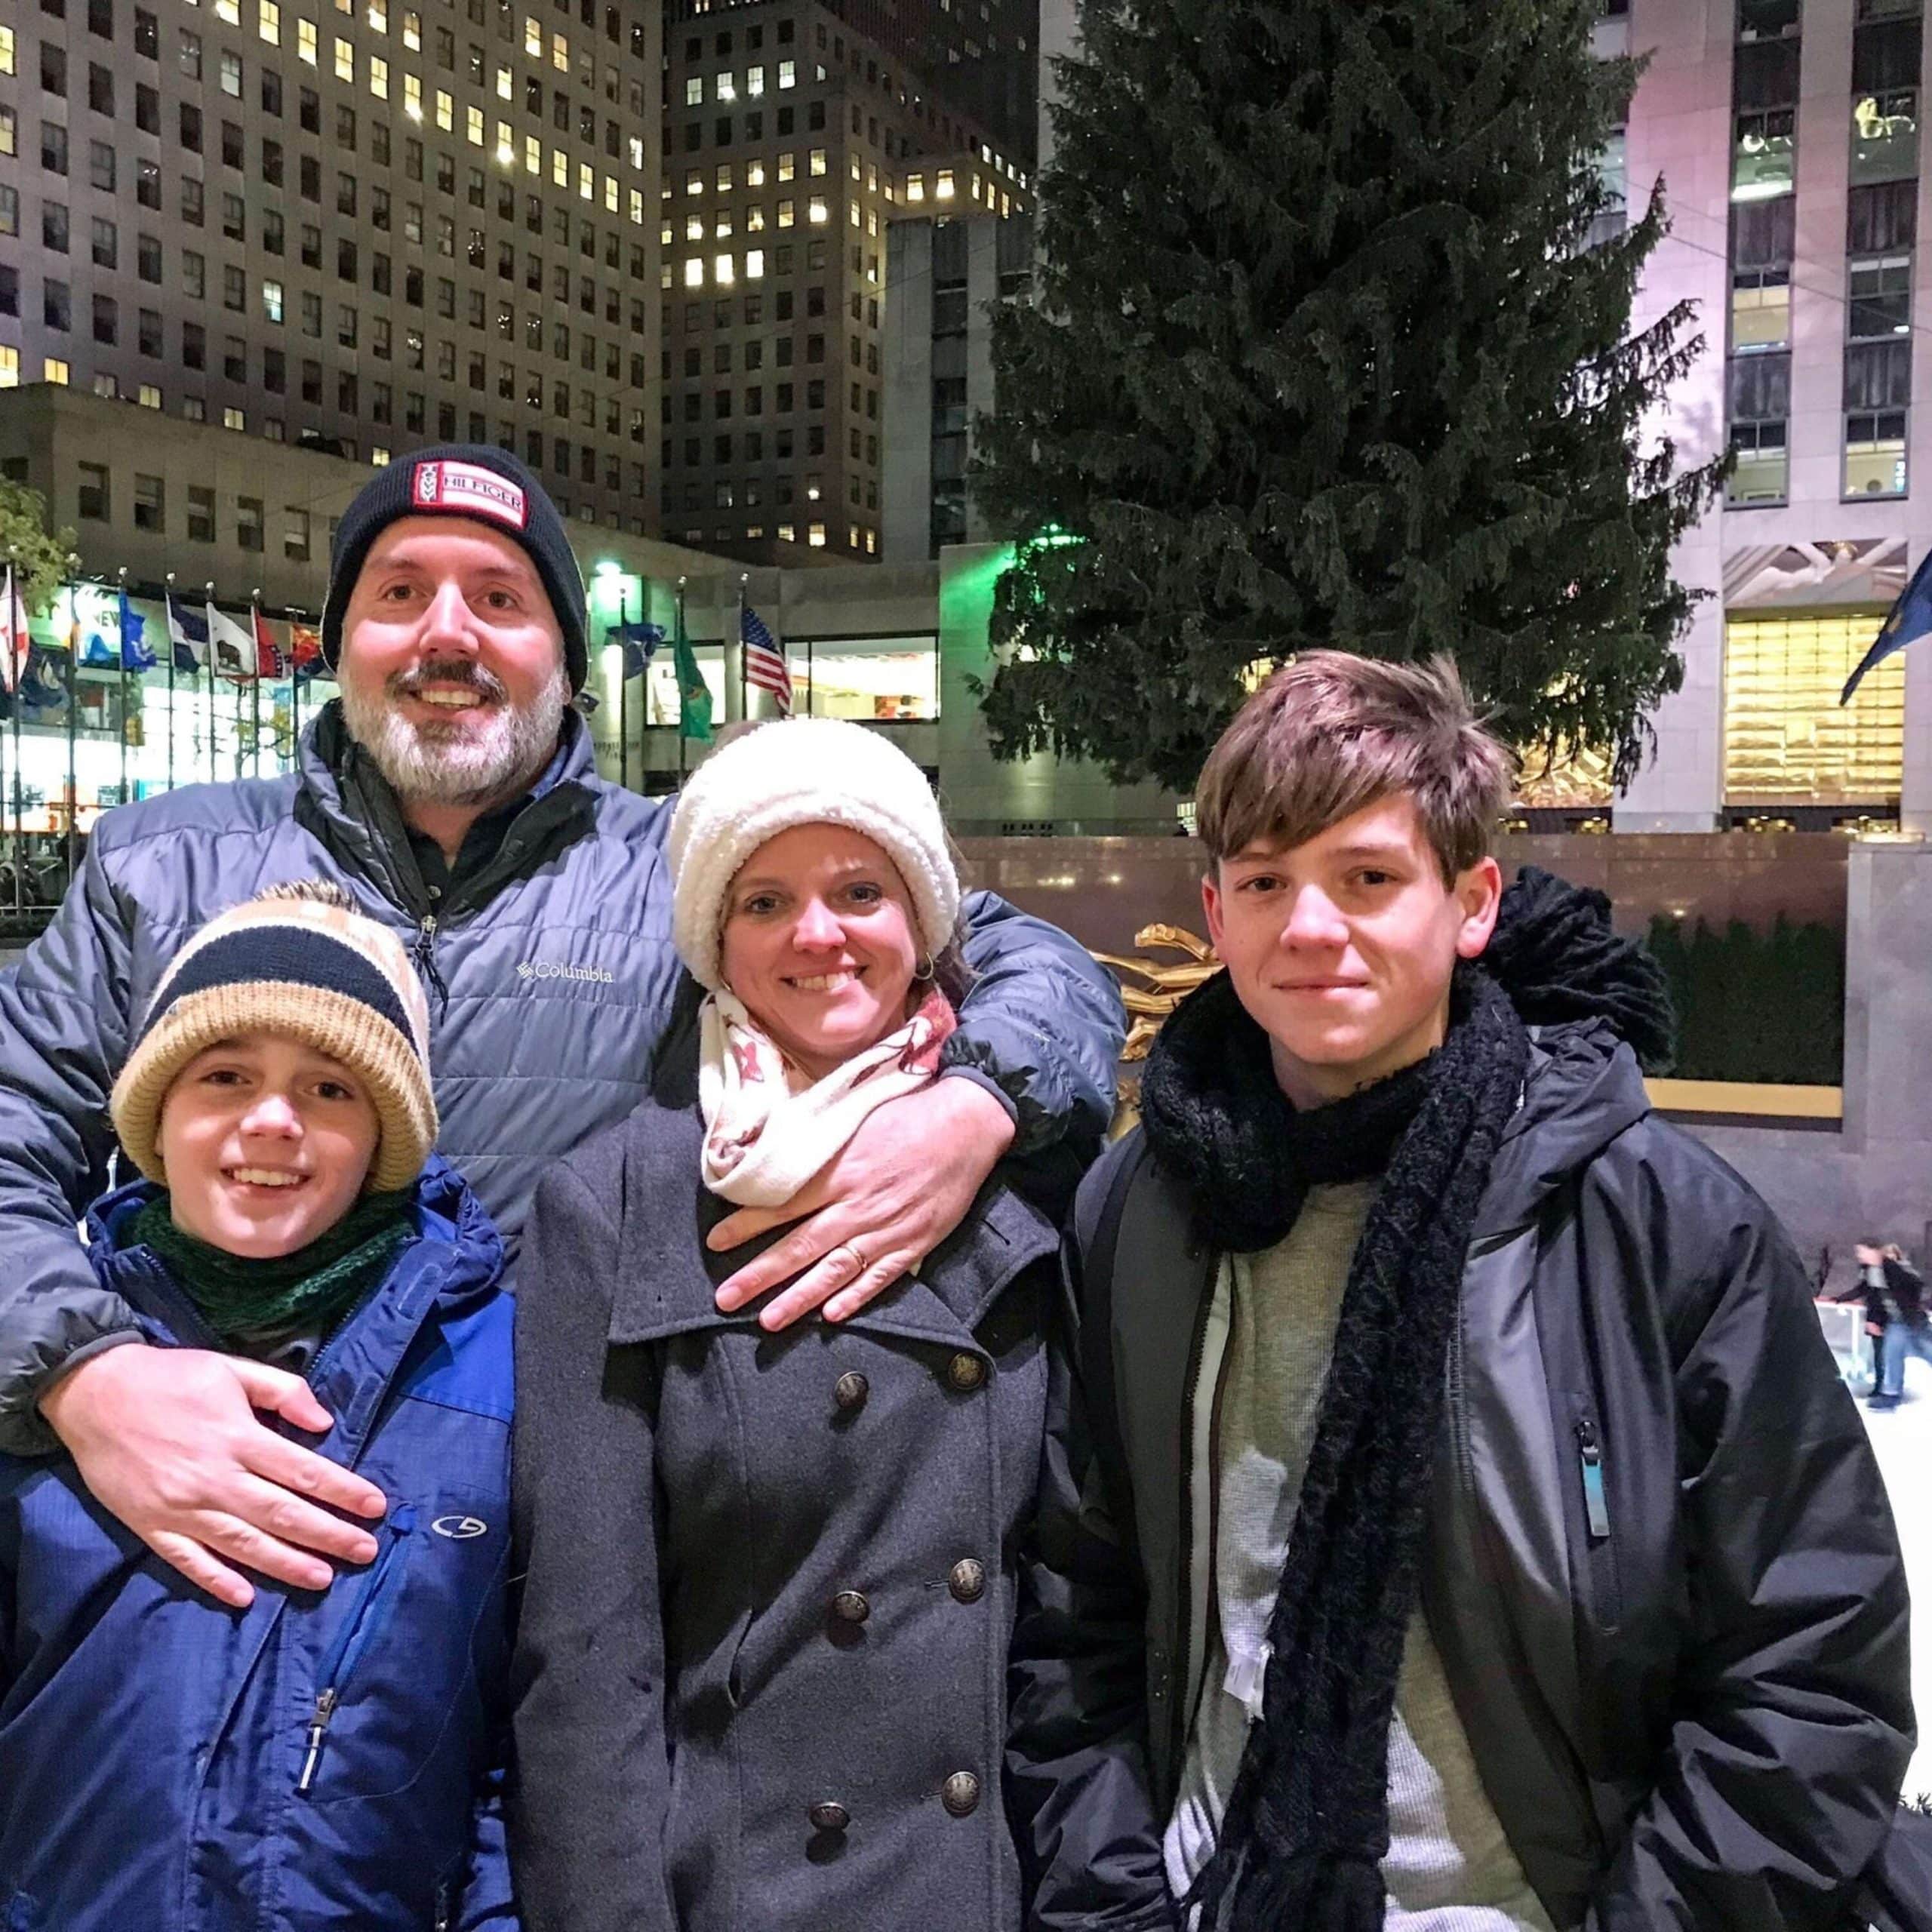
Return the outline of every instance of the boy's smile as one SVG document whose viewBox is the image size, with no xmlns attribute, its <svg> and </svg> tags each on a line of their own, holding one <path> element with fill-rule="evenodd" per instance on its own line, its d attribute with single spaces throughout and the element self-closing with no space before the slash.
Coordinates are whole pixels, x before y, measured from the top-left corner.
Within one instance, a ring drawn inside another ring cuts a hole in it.
<svg viewBox="0 0 1932 1932">
<path fill-rule="evenodd" d="M 304 1247 L 340 1221 L 359 1196 L 380 1137 L 379 1116 L 361 1078 L 347 1066 L 295 1040 L 257 1032 L 215 1043 L 189 1062 L 170 1087 L 162 1110 L 157 1146 L 166 1171 L 172 1218 L 182 1231 L 240 1257 L 276 1259 Z"/>
</svg>

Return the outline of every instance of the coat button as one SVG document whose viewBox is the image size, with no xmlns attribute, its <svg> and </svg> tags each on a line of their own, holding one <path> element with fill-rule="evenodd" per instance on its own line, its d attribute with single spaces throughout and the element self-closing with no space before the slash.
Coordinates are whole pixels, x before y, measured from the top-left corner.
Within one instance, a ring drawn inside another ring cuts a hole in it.
<svg viewBox="0 0 1932 1932">
<path fill-rule="evenodd" d="M 835 1386 L 834 1399 L 837 1408 L 843 1413 L 854 1414 L 863 1407 L 869 1397 L 869 1383 L 865 1375 L 855 1371 L 849 1371 L 840 1376 Z"/>
<path fill-rule="evenodd" d="M 958 1819 L 970 1816 L 977 1807 L 980 1795 L 980 1783 L 977 1776 L 969 1772 L 957 1772 L 946 1778 L 942 1792 L 942 1802 L 949 1814 Z"/>
<path fill-rule="evenodd" d="M 838 1593 L 833 1599 L 832 1609 L 835 1615 L 841 1620 L 854 1625 L 863 1624 L 870 1615 L 870 1605 L 866 1598 L 857 1591 L 845 1590 Z"/>
<path fill-rule="evenodd" d="M 977 1390 L 986 1380 L 986 1367 L 977 1356 L 962 1352 L 952 1357 L 946 1371 L 948 1380 L 955 1389 L 964 1392 Z"/>
<path fill-rule="evenodd" d="M 845 1831 L 850 1822 L 850 1814 L 844 1806 L 834 1801 L 824 1801 L 813 1804 L 808 1810 L 808 1820 L 814 1829 L 835 1832 Z"/>
<path fill-rule="evenodd" d="M 986 1580 L 984 1567 L 977 1559 L 964 1558 L 955 1564 L 949 1574 L 949 1586 L 953 1596 L 963 1604 L 977 1601 L 983 1594 Z"/>
</svg>

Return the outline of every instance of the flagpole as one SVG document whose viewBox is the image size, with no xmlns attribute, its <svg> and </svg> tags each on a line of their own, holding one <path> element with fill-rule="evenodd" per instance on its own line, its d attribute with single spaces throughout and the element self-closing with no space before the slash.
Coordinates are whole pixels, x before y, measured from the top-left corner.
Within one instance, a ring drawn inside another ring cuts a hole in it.
<svg viewBox="0 0 1932 1932">
<path fill-rule="evenodd" d="M 746 663 L 744 624 L 748 573 L 740 573 L 738 586 L 737 639 L 738 667 L 740 674 L 740 718 L 747 720 L 749 717 L 749 703 Z"/>
<path fill-rule="evenodd" d="M 684 712 L 685 702 L 681 675 L 678 678 L 679 698 L 677 721 L 679 783 L 681 790 L 686 774 L 686 754 Z M 685 577 L 681 575 L 677 580 L 676 602 L 676 618 L 678 635 L 685 638 L 688 646 L 688 635 L 685 623 Z"/>
<path fill-rule="evenodd" d="M 260 681 L 259 613 L 260 586 L 251 589 L 250 638 L 251 648 L 255 656 L 254 677 L 251 683 L 251 777 L 260 777 Z"/>
<path fill-rule="evenodd" d="M 204 663 L 211 679 L 208 688 L 208 712 L 210 739 L 210 781 L 219 782 L 217 752 L 217 736 L 216 704 L 214 628 L 211 620 L 214 585 L 211 580 L 205 583 L 204 626 L 208 633 L 208 647 Z"/>
<path fill-rule="evenodd" d="M 125 638 L 119 640 L 118 669 L 120 800 L 122 804 L 128 803 L 128 706 Z M 127 571 L 125 565 L 118 571 L 118 582 L 122 596 L 125 598 Z"/>
<path fill-rule="evenodd" d="M 171 632 L 168 637 L 168 730 L 166 767 L 168 789 L 171 792 L 174 787 L 174 756 L 177 719 L 175 707 L 175 648 Z M 171 617 L 172 613 L 171 595 L 175 574 L 170 572 L 166 575 L 163 611 Z"/>
<path fill-rule="evenodd" d="M 627 589 L 620 588 L 620 786 L 629 791 L 629 758 L 628 692 L 629 679 L 628 660 L 629 651 Z"/>
<path fill-rule="evenodd" d="M 66 875 L 70 885 L 78 868 L 78 794 L 77 767 L 78 637 L 75 589 L 71 581 L 67 586 L 69 597 L 69 625 L 66 656 L 68 826 L 66 841 Z M 69 553 L 67 560 L 69 571 L 77 571 L 81 561 L 78 553 Z"/>
<path fill-rule="evenodd" d="M 18 648 L 18 636 L 14 628 L 16 613 L 24 614 L 24 601 L 20 594 L 17 558 L 10 547 L 7 578 L 6 642 L 11 685 L 11 734 L 12 743 L 12 805 L 14 823 L 14 908 L 17 913 L 23 909 L 25 853 L 21 759 L 20 715 L 24 705 L 20 688 L 24 678 L 24 663 Z"/>
</svg>

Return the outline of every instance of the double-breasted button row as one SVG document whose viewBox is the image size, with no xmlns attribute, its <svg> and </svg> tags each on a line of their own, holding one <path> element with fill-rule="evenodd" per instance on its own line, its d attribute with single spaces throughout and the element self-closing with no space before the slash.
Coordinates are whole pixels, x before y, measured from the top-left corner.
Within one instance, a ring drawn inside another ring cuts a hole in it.
<svg viewBox="0 0 1932 1932">
<path fill-rule="evenodd" d="M 844 1805 L 838 1801 L 828 1800 L 815 1803 L 810 1807 L 808 1813 L 808 1820 L 815 1830 L 838 1832 L 844 1832 L 850 1823 L 850 1814 Z"/>
<path fill-rule="evenodd" d="M 968 1558 L 955 1563 L 949 1574 L 949 1586 L 952 1596 L 962 1604 L 975 1602 L 983 1595 L 986 1586 L 986 1574 L 983 1565 L 977 1560 Z"/>
<path fill-rule="evenodd" d="M 968 1393 L 979 1389 L 986 1380 L 986 1368 L 979 1356 L 962 1351 L 952 1355 L 946 1371 L 946 1379 L 953 1388 Z"/>
<path fill-rule="evenodd" d="M 866 1377 L 857 1371 L 848 1371 L 839 1377 L 835 1386 L 832 1396 L 835 1407 L 841 1414 L 854 1414 L 864 1407 L 869 1396 L 869 1386 Z"/>
<path fill-rule="evenodd" d="M 954 1817 L 964 1819 L 974 1813 L 980 1801 L 981 1789 L 980 1779 L 971 1772 L 959 1771 L 947 1777 L 942 1789 L 942 1802 L 947 1812 Z"/>
<path fill-rule="evenodd" d="M 842 1622 L 854 1625 L 863 1624 L 871 1614 L 871 1607 L 866 1597 L 857 1590 L 841 1590 L 834 1597 L 832 1607 L 834 1616 Z"/>
</svg>

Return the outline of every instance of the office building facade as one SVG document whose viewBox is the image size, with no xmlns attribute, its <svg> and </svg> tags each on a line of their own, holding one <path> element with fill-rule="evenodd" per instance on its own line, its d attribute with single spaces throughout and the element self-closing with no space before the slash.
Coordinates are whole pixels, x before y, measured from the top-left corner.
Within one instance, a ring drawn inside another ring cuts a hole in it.
<svg viewBox="0 0 1932 1932">
<path fill-rule="evenodd" d="M 0 26 L 0 386 L 51 381 L 256 438 L 376 462 L 435 440 L 497 441 L 532 463 L 572 517 L 640 534 L 657 521 L 651 457 L 657 381 L 659 13 L 587 0 L 33 0 Z"/>
<path fill-rule="evenodd" d="M 1027 204 L 1031 172 L 939 91 L 941 78 L 920 73 L 818 0 L 752 0 L 734 6 L 675 0 L 666 33 L 661 275 L 663 303 L 660 457 L 666 537 L 754 562 L 877 559 L 881 553 L 885 426 L 881 405 L 888 225 L 900 211 L 948 208 L 1008 214 Z"/>
</svg>

